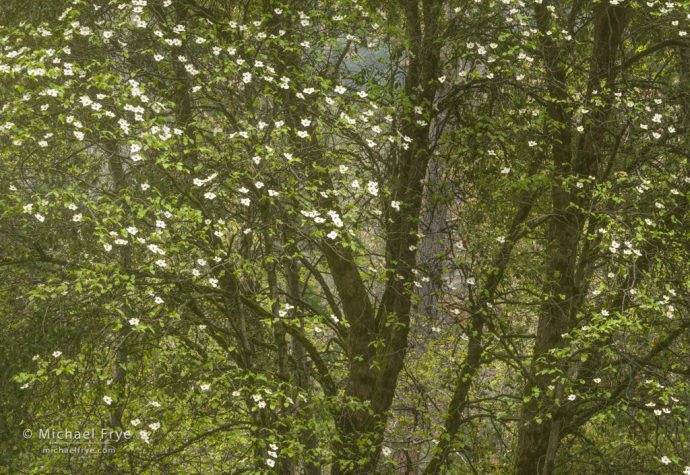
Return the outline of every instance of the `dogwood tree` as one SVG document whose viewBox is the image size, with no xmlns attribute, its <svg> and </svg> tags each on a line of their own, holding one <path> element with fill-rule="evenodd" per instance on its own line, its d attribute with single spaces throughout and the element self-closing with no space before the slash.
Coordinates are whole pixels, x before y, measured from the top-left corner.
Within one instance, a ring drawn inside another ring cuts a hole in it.
<svg viewBox="0 0 690 475">
<path fill-rule="evenodd" d="M 690 115 L 690 4 L 650 2 L 445 1 L 365 2 L 229 2 L 221 0 L 58 1 L 31 10 L 22 2 L 6 2 L 0 35 L 0 187 L 3 360 L 4 465 L 17 472 L 246 473 L 366 474 L 383 473 L 688 473 L 688 394 L 688 123 Z M 37 434 L 44 429 L 99 432 L 88 453 L 61 453 Z"/>
</svg>

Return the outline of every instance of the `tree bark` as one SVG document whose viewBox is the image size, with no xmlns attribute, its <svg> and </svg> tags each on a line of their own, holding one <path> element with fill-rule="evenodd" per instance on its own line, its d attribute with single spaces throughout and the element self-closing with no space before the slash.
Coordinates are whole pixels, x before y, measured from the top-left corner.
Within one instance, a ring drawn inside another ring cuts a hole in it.
<svg viewBox="0 0 690 475">
<path fill-rule="evenodd" d="M 410 110 L 403 121 L 401 133 L 413 139 L 409 147 L 400 151 L 390 188 L 401 205 L 400 212 L 394 214 L 386 227 L 386 268 L 390 276 L 375 314 L 364 287 L 351 257 L 341 258 L 348 250 L 325 243 L 324 250 L 343 304 L 344 314 L 349 319 L 348 348 L 350 363 L 350 373 L 348 377 L 348 394 L 357 400 L 369 404 L 370 411 L 344 409 L 337 420 L 341 440 L 336 449 L 336 458 L 348 463 L 334 468 L 334 474 L 371 474 L 376 472 L 388 411 L 392 404 L 398 377 L 402 368 L 407 347 L 412 299 L 410 285 L 415 277 L 413 271 L 416 266 L 416 250 L 425 176 L 430 157 L 429 146 L 429 125 L 419 125 Z M 405 4 L 406 32 L 410 45 L 408 67 L 405 84 L 405 93 L 417 104 L 430 108 L 436 95 L 441 43 L 438 37 L 438 24 L 441 12 L 441 3 L 431 0 L 407 0 Z M 382 342 L 377 351 L 373 345 L 377 340 Z M 357 459 L 365 462 L 356 466 L 352 465 Z"/>
<path fill-rule="evenodd" d="M 547 297 L 539 319 L 530 370 L 531 378 L 524 391 L 527 402 L 523 405 L 519 430 L 516 470 L 517 475 L 547 475 L 552 473 L 556 454 L 562 436 L 560 420 L 550 419 L 551 406 L 557 402 L 549 395 L 549 387 L 556 384 L 555 371 L 560 365 L 550 357 L 551 351 L 563 345 L 563 334 L 567 332 L 577 311 L 576 304 L 579 294 L 575 280 L 578 248 L 585 218 L 580 210 L 585 201 L 578 199 L 566 181 L 571 175 L 580 176 L 596 175 L 604 146 L 604 121 L 611 108 L 607 103 L 592 114 L 592 122 L 579 139 L 575 158 L 571 152 L 571 122 L 563 106 L 567 96 L 567 80 L 560 49 L 554 42 L 545 35 L 544 54 L 553 99 L 548 106 L 549 115 L 561 128 L 552 151 L 555 171 L 551 196 L 552 212 L 549 227 L 549 239 L 546 252 L 546 271 L 544 292 Z M 617 72 L 615 62 L 629 14 L 625 7 L 599 3 L 594 10 L 594 41 L 588 86 L 589 97 L 602 86 L 612 89 Z M 544 35 L 548 30 L 549 22 L 545 7 L 539 5 L 536 9 L 538 26 Z"/>
</svg>

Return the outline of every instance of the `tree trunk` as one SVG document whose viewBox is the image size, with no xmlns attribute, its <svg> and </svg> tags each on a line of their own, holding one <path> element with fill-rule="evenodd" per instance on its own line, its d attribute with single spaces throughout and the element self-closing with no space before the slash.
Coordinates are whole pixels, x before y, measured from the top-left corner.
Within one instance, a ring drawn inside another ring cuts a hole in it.
<svg viewBox="0 0 690 475">
<path fill-rule="evenodd" d="M 577 198 L 565 181 L 572 175 L 581 176 L 596 175 L 604 147 L 604 122 L 610 111 L 610 102 L 605 104 L 592 114 L 592 122 L 580 137 L 574 161 L 571 152 L 571 123 L 561 104 L 554 101 L 548 106 L 549 114 L 559 125 L 561 130 L 552 150 L 555 171 L 552 189 L 552 212 L 549 227 L 549 239 L 546 252 L 546 271 L 544 293 L 547 297 L 538 324 L 530 371 L 532 375 L 525 389 L 526 402 L 523 406 L 520 423 L 516 464 L 516 475 L 547 475 L 552 473 L 556 455 L 562 435 L 562 421 L 557 418 L 551 419 L 552 410 L 559 392 L 548 389 L 557 384 L 555 373 L 561 363 L 550 358 L 551 351 L 562 346 L 564 333 L 568 331 L 576 314 L 579 295 L 575 279 L 578 265 L 577 254 L 585 217 L 579 210 L 586 202 Z M 600 4 L 594 10 L 594 40 L 588 90 L 590 96 L 603 85 L 612 89 L 616 75 L 616 57 L 629 16 L 625 7 Z M 567 98 L 567 81 L 559 50 L 550 40 L 545 40 L 545 59 L 554 98 L 562 100 Z M 549 23 L 543 6 L 537 6 L 537 19 L 541 31 L 546 33 Z"/>
<path fill-rule="evenodd" d="M 347 249 L 324 243 L 324 250 L 350 324 L 348 336 L 348 355 L 350 362 L 347 393 L 356 400 L 368 405 L 369 409 L 343 409 L 337 417 L 339 440 L 336 446 L 337 465 L 333 474 L 369 474 L 376 473 L 388 412 L 392 404 L 398 377 L 403 366 L 407 345 L 412 304 L 412 291 L 408 289 L 415 277 L 413 271 L 416 266 L 416 251 L 425 175 L 430 157 L 429 146 L 429 125 L 418 125 L 411 110 L 403 119 L 401 132 L 412 139 L 410 146 L 400 151 L 390 187 L 394 195 L 401 203 L 400 211 L 394 214 L 386 227 L 386 268 L 390 276 L 375 314 L 352 258 L 341 259 L 350 253 Z M 410 43 L 409 60 L 404 91 L 414 103 L 431 108 L 436 93 L 441 43 L 438 38 L 438 23 L 441 12 L 441 3 L 431 0 L 407 0 L 405 4 L 406 32 Z M 378 341 L 384 342 L 377 350 L 372 344 Z"/>
</svg>

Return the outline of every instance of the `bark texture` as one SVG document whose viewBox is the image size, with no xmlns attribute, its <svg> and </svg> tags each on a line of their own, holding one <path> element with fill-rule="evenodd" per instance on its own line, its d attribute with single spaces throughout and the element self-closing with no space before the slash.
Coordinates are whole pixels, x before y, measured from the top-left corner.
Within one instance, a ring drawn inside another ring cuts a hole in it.
<svg viewBox="0 0 690 475">
<path fill-rule="evenodd" d="M 585 218 L 581 210 L 586 201 L 578 198 L 566 180 L 570 177 L 597 176 L 606 147 L 604 123 L 610 111 L 610 99 L 592 113 L 592 120 L 578 140 L 575 153 L 572 152 L 572 122 L 564 106 L 568 98 L 567 91 L 568 80 L 565 67 L 564 54 L 560 47 L 545 35 L 543 45 L 551 98 L 548 110 L 550 117 L 560 129 L 553 146 L 552 155 L 554 174 L 551 195 L 551 217 L 549 225 L 544 293 L 546 297 L 538 323 L 530 371 L 531 377 L 525 389 L 525 395 L 528 400 L 523 406 L 520 423 L 516 468 L 517 475 L 547 475 L 553 472 L 555 457 L 562 435 L 562 419 L 549 417 L 554 402 L 548 394 L 558 394 L 558 390 L 550 393 L 549 386 L 555 385 L 558 365 L 550 356 L 552 350 L 562 347 L 564 334 L 568 331 L 576 314 L 580 291 L 575 278 L 578 266 L 578 251 Z M 593 46 L 587 93 L 589 97 L 602 88 L 612 88 L 617 74 L 616 59 L 628 21 L 629 14 L 626 7 L 600 4 L 594 7 Z M 543 6 L 537 6 L 537 20 L 540 31 L 545 34 L 550 27 L 548 14 Z"/>
</svg>

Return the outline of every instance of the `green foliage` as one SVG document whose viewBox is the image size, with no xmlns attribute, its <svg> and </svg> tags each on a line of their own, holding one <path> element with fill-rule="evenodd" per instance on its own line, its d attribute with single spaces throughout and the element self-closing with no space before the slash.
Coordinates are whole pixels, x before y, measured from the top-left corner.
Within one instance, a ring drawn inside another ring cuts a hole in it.
<svg viewBox="0 0 690 475">
<path fill-rule="evenodd" d="M 218 0 L 54 1 L 32 5 L 12 0 L 0 6 L 0 322 L 0 446 L 0 465 L 9 473 L 508 473 L 519 470 L 527 431 L 551 430 L 559 445 L 550 473 L 690 473 L 688 263 L 690 257 L 688 151 L 690 116 L 690 4 L 686 2 L 406 2 L 230 2 Z M 56 447 L 36 434 L 45 429 L 131 431 L 126 441 L 100 437 L 91 447 L 102 452 L 73 456 L 44 450 Z M 628 21 L 611 61 L 597 69 L 597 55 L 607 47 L 597 34 L 602 14 Z"/>
</svg>

